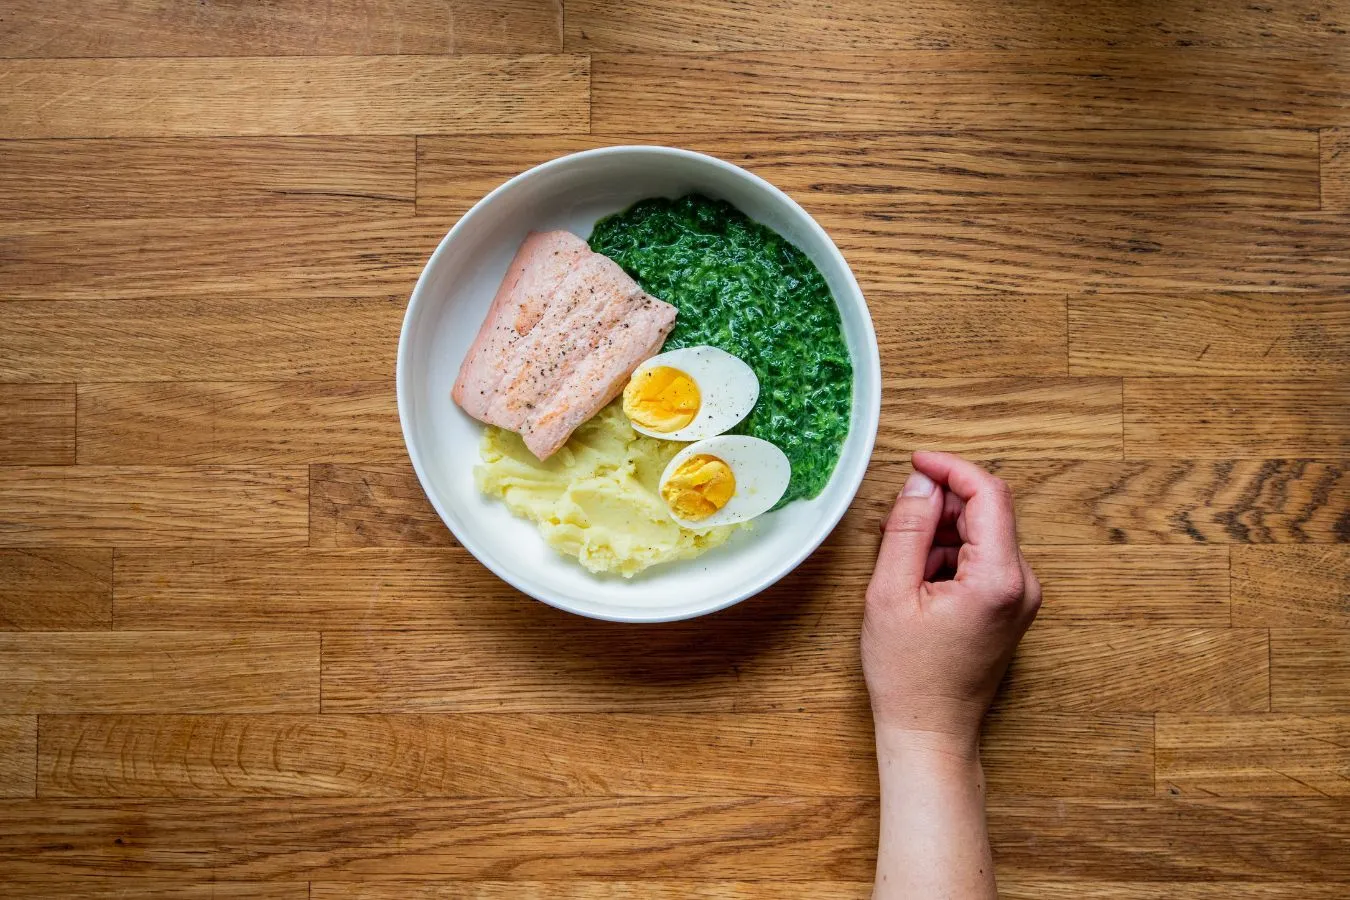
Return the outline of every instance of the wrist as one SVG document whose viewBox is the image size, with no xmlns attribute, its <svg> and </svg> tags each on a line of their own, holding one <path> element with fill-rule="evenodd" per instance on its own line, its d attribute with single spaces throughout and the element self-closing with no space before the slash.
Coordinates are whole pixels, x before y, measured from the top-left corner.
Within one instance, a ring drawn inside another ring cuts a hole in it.
<svg viewBox="0 0 1350 900">
<path fill-rule="evenodd" d="M 981 726 L 988 704 L 978 700 L 957 698 L 942 694 L 928 696 L 908 694 L 901 702 L 877 702 L 874 693 L 873 720 L 879 748 L 883 743 L 915 753 L 940 753 L 965 758 L 977 756 Z"/>
<path fill-rule="evenodd" d="M 944 769 L 958 769 L 979 765 L 979 731 L 938 731 L 881 723 L 874 726 L 879 761 L 889 759 L 908 768 L 919 766 Z"/>
</svg>

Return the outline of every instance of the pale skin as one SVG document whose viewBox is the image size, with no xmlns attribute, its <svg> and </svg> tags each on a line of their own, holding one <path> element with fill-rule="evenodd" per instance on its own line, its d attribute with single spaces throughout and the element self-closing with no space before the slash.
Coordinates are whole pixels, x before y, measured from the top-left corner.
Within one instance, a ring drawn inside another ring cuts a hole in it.
<svg viewBox="0 0 1350 900">
<path fill-rule="evenodd" d="M 981 468 L 949 453 L 915 452 L 913 470 L 884 525 L 879 557 L 868 589 L 861 642 L 862 660 L 873 711 L 881 789 L 880 837 L 873 900 L 998 900 L 985 818 L 984 779 L 979 753 L 979 728 L 1018 643 L 1036 615 L 1041 599 L 1041 587 L 1018 547 L 1012 495 L 1006 484 Z"/>
</svg>

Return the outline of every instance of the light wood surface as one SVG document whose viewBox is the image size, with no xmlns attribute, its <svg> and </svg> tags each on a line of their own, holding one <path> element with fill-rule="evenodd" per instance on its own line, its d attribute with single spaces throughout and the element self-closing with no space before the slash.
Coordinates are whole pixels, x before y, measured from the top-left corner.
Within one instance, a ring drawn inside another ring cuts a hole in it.
<svg viewBox="0 0 1350 900">
<path fill-rule="evenodd" d="M 147 216 L 228 216 L 253 214 L 404 215 L 413 213 L 415 140 L 408 137 L 346 138 L 213 138 L 194 140 L 11 141 L 5 148 L 6 168 L 0 172 L 0 214 L 9 219 Z"/>
<path fill-rule="evenodd" d="M 589 59 L 581 55 L 507 56 L 344 56 L 212 58 L 0 59 L 0 136 L 12 138 L 84 138 L 197 136 L 458 133 L 585 131 L 588 125 Z M 172 94 L 164 94 L 164 84 L 173 84 Z"/>
<path fill-rule="evenodd" d="M 58 465 L 75 463 L 73 448 L 76 422 L 72 384 L 0 384 L 0 465 Z"/>
<path fill-rule="evenodd" d="M 916 207 L 985 208 L 1091 207 L 1128 198 L 1132 206 L 1317 209 L 1318 138 L 1312 130 L 1251 128 L 1218 130 L 1114 130 L 1108 134 L 1086 129 L 1050 131 L 1013 130 L 915 133 L 911 132 L 695 133 L 681 136 L 681 145 L 753 167 L 781 187 L 808 200 L 813 210 L 836 208 L 912 209 Z M 613 143 L 618 136 L 633 142 L 661 142 L 670 135 L 623 131 L 610 135 L 514 135 L 483 137 L 426 136 L 418 139 L 418 206 L 421 213 L 461 214 L 487 191 L 515 173 L 560 154 Z"/>
<path fill-rule="evenodd" d="M 112 618 L 112 550 L 52 549 L 0 549 L 0 629 L 7 631 L 90 631 L 110 628 Z"/>
<path fill-rule="evenodd" d="M 1342 43 L 1329 41 L 1327 51 L 1281 52 L 1193 48 L 1183 54 L 1168 50 L 1102 51 L 1026 50 L 857 53 L 761 51 L 712 55 L 664 53 L 600 54 L 593 56 L 591 126 L 600 135 L 631 128 L 674 134 L 686 130 L 711 130 L 737 120 L 747 129 L 764 131 L 921 129 L 1054 128 L 1066 124 L 1066 107 L 1072 108 L 1072 121 L 1079 128 L 1262 127 L 1313 127 L 1336 123 L 1350 97 Z"/>
<path fill-rule="evenodd" d="M 961 450 L 1014 486 L 1021 537 L 1047 595 L 984 730 L 991 829 L 1003 896 L 1020 900 L 1327 900 L 1350 893 L 1350 99 L 1350 4 L 1340 0 L 1166 2 L 802 0 L 428 0 L 180 4 L 141 0 L 13 0 L 0 15 L 0 898 L 373 900 L 864 900 L 870 892 L 877 786 L 856 636 L 881 520 L 919 447 Z M 478 198 L 516 172 L 565 152 L 625 142 L 676 143 L 742 164 L 788 191 L 828 229 L 858 274 L 876 323 L 885 387 L 877 452 L 855 503 L 827 543 L 779 586 L 707 620 L 646 628 L 586 622 L 532 602 L 495 578 L 454 541 L 425 498 L 402 449 L 391 380 L 406 295 L 438 239 Z"/>
<path fill-rule="evenodd" d="M 339 0 L 327 4 L 320 15 L 304 0 L 280 0 L 263 5 L 208 4 L 198 7 L 141 0 L 15 0 L 0 40 L 0 57 L 224 56 L 445 54 L 558 52 L 562 49 L 560 25 L 562 6 L 559 0 L 497 0 L 489 4 L 466 0 Z"/>
</svg>

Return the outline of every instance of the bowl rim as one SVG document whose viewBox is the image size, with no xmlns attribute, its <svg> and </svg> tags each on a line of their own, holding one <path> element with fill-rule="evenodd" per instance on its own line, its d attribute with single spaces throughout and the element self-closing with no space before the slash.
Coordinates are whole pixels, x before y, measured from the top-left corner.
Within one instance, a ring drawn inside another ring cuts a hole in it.
<svg viewBox="0 0 1350 900">
<path fill-rule="evenodd" d="M 827 232 L 811 214 L 786 193 L 757 174 L 715 156 L 678 147 L 644 144 L 624 144 L 588 149 L 559 156 L 522 171 L 487 193 L 469 208 L 441 239 L 425 264 L 411 292 L 402 322 L 396 360 L 396 396 L 403 441 L 422 491 L 452 535 L 475 559 L 516 590 L 542 603 L 585 618 L 629 624 L 652 624 L 685 620 L 715 613 L 759 594 L 798 568 L 833 532 L 857 496 L 873 452 L 880 418 L 881 382 L 879 350 L 870 309 L 849 263 Z M 416 447 L 412 417 L 411 327 L 420 306 L 430 303 L 422 295 L 424 285 L 438 259 L 461 231 L 471 228 L 476 218 L 494 199 L 527 178 L 589 158 L 628 154 L 680 157 L 719 168 L 750 183 L 796 213 L 835 258 L 862 310 L 865 361 L 854 360 L 854 366 L 864 365 L 876 390 L 864 413 L 860 463 L 852 473 L 832 472 L 831 480 L 844 474 L 847 480 L 840 485 L 847 498 L 835 513 L 821 518 L 829 525 L 818 527 L 794 555 L 784 560 L 773 573 L 753 580 L 747 587 L 696 610 L 671 613 L 638 610 L 609 612 L 576 608 L 563 598 L 540 595 L 483 552 L 456 527 L 456 518 L 428 488 L 429 480 Z"/>
</svg>

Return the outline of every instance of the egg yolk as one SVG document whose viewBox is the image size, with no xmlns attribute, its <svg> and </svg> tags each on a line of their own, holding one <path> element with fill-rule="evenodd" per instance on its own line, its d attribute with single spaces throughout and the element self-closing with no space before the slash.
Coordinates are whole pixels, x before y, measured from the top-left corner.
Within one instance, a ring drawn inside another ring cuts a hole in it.
<svg viewBox="0 0 1350 900">
<path fill-rule="evenodd" d="M 669 433 L 685 427 L 693 420 L 701 405 L 701 396 L 697 383 L 686 373 L 670 366 L 654 366 L 637 374 L 630 380 L 623 393 L 623 409 L 632 422 L 656 432 Z"/>
<path fill-rule="evenodd" d="M 712 515 L 727 504 L 735 492 L 735 479 L 731 467 L 723 460 L 707 454 L 700 454 L 691 457 L 678 466 L 661 488 L 662 497 L 679 518 L 689 521 L 699 521 Z"/>
</svg>

